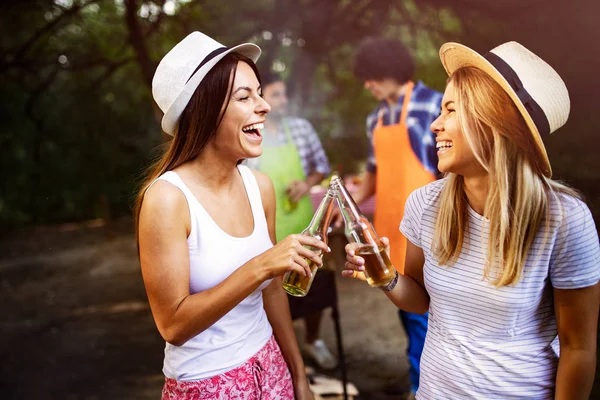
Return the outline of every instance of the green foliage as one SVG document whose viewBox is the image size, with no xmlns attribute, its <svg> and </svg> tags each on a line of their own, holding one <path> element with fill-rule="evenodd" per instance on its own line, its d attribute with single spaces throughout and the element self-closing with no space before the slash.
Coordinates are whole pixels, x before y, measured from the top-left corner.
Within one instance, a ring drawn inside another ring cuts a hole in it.
<svg viewBox="0 0 600 400">
<path fill-rule="evenodd" d="M 437 57 L 440 44 L 449 40 L 459 41 L 484 51 L 506 40 L 521 38 L 560 71 L 572 91 L 574 108 L 569 124 L 546 142 L 556 175 L 583 189 L 591 201 L 598 202 L 598 160 L 588 148 L 598 125 L 592 101 L 586 100 L 597 92 L 578 81 L 582 71 L 590 76 L 595 71 L 591 62 L 573 62 L 562 54 L 571 49 L 573 38 L 556 30 L 580 20 L 582 35 L 595 33 L 591 9 L 597 4 L 589 0 L 579 8 L 563 3 L 557 12 L 524 7 L 515 12 L 510 2 L 470 2 L 467 8 L 460 0 L 446 4 L 438 0 L 362 1 L 334 0 L 257 0 L 253 2 L 168 0 L 24 0 L 5 5 L 0 16 L 0 150 L 0 226 L 6 226 L 96 218 L 128 214 L 139 176 L 162 140 L 159 123 L 160 116 L 151 96 L 150 81 L 158 60 L 190 31 L 200 30 L 229 45 L 249 40 L 263 47 L 262 65 L 277 65 L 288 79 L 295 112 L 313 121 L 334 168 L 343 173 L 361 172 L 368 152 L 364 118 L 377 103 L 353 76 L 351 70 L 355 47 L 363 37 L 379 35 L 399 38 L 411 49 L 417 64 L 417 79 L 442 92 L 447 77 Z M 528 21 L 533 13 L 539 26 L 533 31 Z M 553 40 L 547 40 L 545 32 L 550 32 Z"/>
<path fill-rule="evenodd" d="M 102 2 L 100 7 L 93 3 L 58 25 L 56 29 L 40 37 L 36 43 L 24 53 L 22 61 L 28 68 L 3 63 L 2 75 L 9 83 L 0 89 L 3 105 L 0 115 L 3 121 L 1 135 L 2 151 L 1 164 L 0 224 L 8 226 L 34 222 L 50 222 L 105 217 L 108 212 L 118 215 L 129 212 L 132 180 L 146 159 L 150 147 L 160 136 L 154 119 L 150 95 L 140 78 L 139 68 L 131 61 L 112 71 L 112 65 L 126 58 L 132 58 L 133 53 L 124 38 L 127 34 L 117 7 L 114 2 Z M 11 36 L 23 38 L 32 37 L 61 12 L 39 1 L 36 7 L 15 14 L 29 23 Z M 22 43 L 7 43 L 7 49 L 18 49 L 8 54 L 17 54 Z M 61 64 L 58 56 L 64 56 Z"/>
</svg>

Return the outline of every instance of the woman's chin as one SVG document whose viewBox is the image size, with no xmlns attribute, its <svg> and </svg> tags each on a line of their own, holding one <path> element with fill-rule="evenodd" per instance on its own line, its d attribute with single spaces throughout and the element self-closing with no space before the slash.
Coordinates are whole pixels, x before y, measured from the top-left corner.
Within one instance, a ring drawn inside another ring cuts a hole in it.
<svg viewBox="0 0 600 400">
<path fill-rule="evenodd" d="M 448 166 L 442 163 L 438 162 L 438 171 L 439 169 L 440 173 L 445 174 L 451 172 L 448 170 Z"/>
<path fill-rule="evenodd" d="M 259 157 L 261 154 L 262 156 L 262 148 L 259 144 L 259 146 L 254 146 L 251 148 L 246 148 L 245 151 L 246 149 L 245 154 L 246 152 L 245 158 L 249 158 L 247 159 Z"/>
</svg>

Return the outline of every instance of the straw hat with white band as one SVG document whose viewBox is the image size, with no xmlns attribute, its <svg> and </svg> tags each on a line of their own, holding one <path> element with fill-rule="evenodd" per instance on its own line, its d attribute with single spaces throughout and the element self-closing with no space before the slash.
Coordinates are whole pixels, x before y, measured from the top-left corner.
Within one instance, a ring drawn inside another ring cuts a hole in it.
<svg viewBox="0 0 600 400">
<path fill-rule="evenodd" d="M 505 43 L 493 49 L 483 56 L 463 45 L 451 42 L 443 45 L 440 50 L 440 57 L 446 72 L 450 75 L 460 67 L 471 66 L 481 69 L 497 82 L 508 94 L 514 102 L 525 120 L 534 138 L 544 162 L 544 173 L 547 177 L 551 177 L 552 171 L 542 138 L 555 131 L 566 123 L 570 109 L 570 101 L 567 89 L 563 81 L 554 69 L 539 57 L 520 44 L 514 41 Z"/>
<path fill-rule="evenodd" d="M 164 132 L 172 136 L 177 132 L 180 118 L 189 101 L 202 80 L 207 74 L 223 57 L 232 52 L 240 53 L 256 62 L 261 54 L 261 50 L 257 45 L 250 43 L 241 44 L 234 47 L 228 48 L 201 32 L 192 32 L 165 55 L 157 67 L 152 83 L 152 91 L 154 99 L 164 114 L 161 125 Z"/>
</svg>

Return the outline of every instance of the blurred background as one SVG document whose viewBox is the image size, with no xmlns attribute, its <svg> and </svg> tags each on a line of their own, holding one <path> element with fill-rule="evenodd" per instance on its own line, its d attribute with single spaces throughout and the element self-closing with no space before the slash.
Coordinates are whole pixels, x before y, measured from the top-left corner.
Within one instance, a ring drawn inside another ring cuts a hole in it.
<svg viewBox="0 0 600 400">
<path fill-rule="evenodd" d="M 16 228 L 33 224 L 116 217 L 130 214 L 131 197 L 140 174 L 163 139 L 158 122 L 160 115 L 151 98 L 151 80 L 158 61 L 176 43 L 193 30 L 201 30 L 228 46 L 250 40 L 264 48 L 261 64 L 270 65 L 288 78 L 293 112 L 311 120 L 319 132 L 332 166 L 343 174 L 359 172 L 366 156 L 365 116 L 375 103 L 351 74 L 351 62 L 356 44 L 366 36 L 380 35 L 401 38 L 412 51 L 417 61 L 417 78 L 443 92 L 446 77 L 438 57 L 438 48 L 446 41 L 459 41 L 483 53 L 509 39 L 519 41 L 552 65 L 565 80 L 571 96 L 572 110 L 568 124 L 546 141 L 555 174 L 584 192 L 598 216 L 600 161 L 592 145 L 600 128 L 598 106 L 600 54 L 597 50 L 600 34 L 596 19 L 600 12 L 600 3 L 595 0 L 556 1 L 540 0 L 352 0 L 255 0 L 251 2 L 214 0 L 185 1 L 97 0 L 22 0 L 2 2 L 0 32 L 0 152 L 0 223 L 3 228 Z"/>
<path fill-rule="evenodd" d="M 168 138 L 160 130 L 160 112 L 151 97 L 151 81 L 158 62 L 167 51 L 191 31 L 201 30 L 227 46 L 250 40 L 263 48 L 261 63 L 287 76 L 292 113 L 311 120 L 319 134 L 333 169 L 344 175 L 361 174 L 367 153 L 364 118 L 376 103 L 352 75 L 351 66 L 356 45 L 367 35 L 400 38 L 411 50 L 417 62 L 417 79 L 442 92 L 447 79 L 437 55 L 442 42 L 457 41 L 484 53 L 509 39 L 519 41 L 553 66 L 564 79 L 571 95 L 571 114 L 567 125 L 545 140 L 555 176 L 582 191 L 599 226 L 600 210 L 600 158 L 593 147 L 600 129 L 599 107 L 600 33 L 597 20 L 600 11 L 598 0 L 236 0 L 2 0 L 0 6 L 0 299 L 3 306 L 0 391 L 12 398 L 136 398 L 111 389 L 105 392 L 84 389 L 110 377 L 98 371 L 112 370 L 117 387 L 132 385 L 117 378 L 146 371 L 160 374 L 161 345 L 146 304 L 131 230 L 131 205 L 142 172 Z M 116 349 L 132 364 L 123 370 L 101 360 Z M 37 392 L 27 381 L 56 371 L 71 371 L 48 380 Z M 102 342 L 107 335 L 112 337 L 118 329 L 117 341 Z M 98 351 L 92 362 L 82 354 Z M 95 326 L 94 331 L 77 337 L 88 326 Z M 131 354 L 121 352 L 124 339 Z M 139 354 L 153 353 L 151 361 Z"/>
</svg>

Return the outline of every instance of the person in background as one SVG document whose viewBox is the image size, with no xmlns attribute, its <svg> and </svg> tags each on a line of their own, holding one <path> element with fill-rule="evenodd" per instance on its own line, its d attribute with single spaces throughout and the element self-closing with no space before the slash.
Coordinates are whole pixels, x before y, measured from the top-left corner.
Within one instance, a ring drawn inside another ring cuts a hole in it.
<svg viewBox="0 0 600 400">
<path fill-rule="evenodd" d="M 398 224 L 404 213 L 404 205 L 409 194 L 417 188 L 433 181 L 439 177 L 435 138 L 429 127 L 439 114 L 442 94 L 429 88 L 420 81 L 414 82 L 414 61 L 407 48 L 398 40 L 383 38 L 366 38 L 359 46 L 354 59 L 354 75 L 364 82 L 364 87 L 380 102 L 368 116 L 366 122 L 369 145 L 369 155 L 366 169 L 357 190 L 352 194 L 358 205 L 376 193 L 374 220 L 374 227 L 379 235 L 388 237 L 392 245 L 391 260 L 398 272 L 403 273 L 406 240 L 398 230 Z M 427 330 L 427 315 L 399 310 L 399 316 L 408 340 L 407 352 L 411 387 L 410 391 L 414 394 L 419 387 L 420 359 Z M 390 387 L 388 391 L 396 394 L 407 391 L 402 388 Z M 339 217 L 335 225 L 342 225 Z"/>
<path fill-rule="evenodd" d="M 152 313 L 158 329 L 166 343 L 163 371 L 166 377 L 162 399 L 313 399 L 291 321 L 287 297 L 281 286 L 281 278 L 288 270 L 310 276 L 307 259 L 322 265 L 321 258 L 307 246 L 325 252 L 330 251 L 323 242 L 310 237 L 292 235 L 275 244 L 275 196 L 272 182 L 266 175 L 241 165 L 241 160 L 261 155 L 262 127 L 270 107 L 262 97 L 259 75 L 255 63 L 261 51 L 255 44 L 244 44 L 228 48 L 200 32 L 193 32 L 167 53 L 158 66 L 152 84 L 154 99 L 163 111 L 162 128 L 172 138 L 165 153 L 150 170 L 137 198 L 135 210 L 137 239 L 142 274 Z"/>
<path fill-rule="evenodd" d="M 439 158 L 438 167 L 447 177 L 415 190 L 408 198 L 400 229 L 408 239 L 404 276 L 399 276 L 383 289 L 390 300 L 401 309 L 417 313 L 429 312 L 429 328 L 421 361 L 421 377 L 416 399 L 458 398 L 463 399 L 528 399 L 583 400 L 589 398 L 594 381 L 600 290 L 600 249 L 597 231 L 590 211 L 574 190 L 552 179 L 552 169 L 542 140 L 566 123 L 570 109 L 569 95 L 564 82 L 552 67 L 522 45 L 508 41 L 483 56 L 463 45 L 447 42 L 440 49 L 441 62 L 450 76 L 444 95 L 442 114 L 430 125 L 436 136 Z M 364 262 L 348 244 L 345 277 L 364 278 Z"/>
<path fill-rule="evenodd" d="M 306 119 L 289 116 L 287 112 L 287 100 L 286 84 L 278 74 L 269 70 L 263 70 L 261 74 L 264 99 L 271 107 L 271 111 L 264 124 L 263 137 L 263 151 L 260 157 L 246 161 L 249 166 L 267 174 L 274 183 L 276 202 L 276 232 L 277 240 L 281 240 L 290 234 L 299 233 L 308 226 L 315 212 L 309 194 L 311 187 L 320 183 L 330 172 L 329 163 L 318 136 L 311 123 Z M 305 318 L 305 340 L 304 349 L 307 355 L 321 367 L 327 369 L 335 368 L 338 361 L 318 335 L 323 311 L 316 311 Z M 320 281 L 324 276 L 317 274 L 313 283 L 311 290 L 305 298 L 288 297 L 293 316 L 295 310 L 307 306 L 310 297 L 319 295 Z"/>
</svg>

